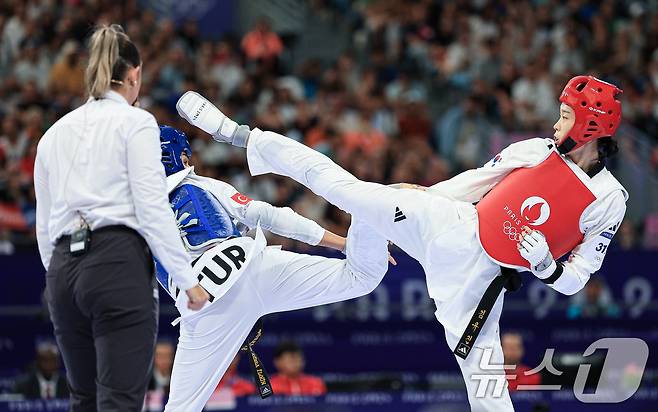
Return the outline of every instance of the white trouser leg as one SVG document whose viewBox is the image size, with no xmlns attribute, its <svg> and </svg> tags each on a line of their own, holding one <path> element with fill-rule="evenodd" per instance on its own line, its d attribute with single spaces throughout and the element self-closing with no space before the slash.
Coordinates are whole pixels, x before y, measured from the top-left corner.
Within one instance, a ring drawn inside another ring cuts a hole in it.
<svg viewBox="0 0 658 412">
<path fill-rule="evenodd" d="M 347 259 L 330 259 L 318 256 L 306 255 L 268 248 L 263 253 L 263 266 L 257 270 L 252 278 L 254 287 L 263 303 L 266 313 L 292 310 L 332 303 L 365 295 L 374 290 L 381 281 L 388 268 L 388 252 L 386 239 L 357 219 L 353 219 L 347 238 Z"/>
<path fill-rule="evenodd" d="M 347 259 L 332 259 L 283 251 L 277 248 L 266 248 L 260 255 L 255 257 L 236 284 L 220 299 L 198 313 L 183 318 L 180 324 L 180 336 L 170 386 L 170 397 L 165 410 L 190 412 L 202 409 L 257 319 L 263 314 L 297 309 L 340 301 L 364 295 L 373 290 L 380 282 L 386 272 L 388 252 L 386 239 L 356 219 L 348 232 Z"/>
<path fill-rule="evenodd" d="M 320 153 L 284 136 L 271 132 L 262 132 L 254 129 L 251 134 L 247 149 L 248 164 L 252 175 L 256 175 L 271 172 L 290 177 L 307 187 L 330 202 L 358 219 L 362 220 L 422 263 L 425 259 L 427 240 L 449 227 L 459 218 L 453 201 L 421 191 L 410 189 L 396 189 L 376 183 L 361 181 Z"/>
<path fill-rule="evenodd" d="M 198 313 L 183 317 L 180 323 L 180 335 L 174 362 L 170 384 L 170 394 L 165 411 L 197 412 L 201 411 L 255 323 L 262 314 L 262 307 L 253 293 L 252 286 L 248 280 L 249 272 L 245 272 L 242 276 L 223 297 Z"/>
<path fill-rule="evenodd" d="M 497 326 L 495 333 L 489 333 L 478 337 L 475 345 L 466 359 L 455 356 L 461 370 L 467 389 L 468 397 L 472 412 L 500 412 L 515 411 L 509 395 L 508 386 L 503 368 L 504 358 Z M 446 339 L 450 348 L 455 348 L 459 337 L 446 330 Z M 490 361 L 484 363 L 485 369 L 480 368 L 483 356 Z M 498 365 L 501 367 L 489 369 L 486 365 Z M 487 391 L 482 392 L 485 386 Z"/>
</svg>

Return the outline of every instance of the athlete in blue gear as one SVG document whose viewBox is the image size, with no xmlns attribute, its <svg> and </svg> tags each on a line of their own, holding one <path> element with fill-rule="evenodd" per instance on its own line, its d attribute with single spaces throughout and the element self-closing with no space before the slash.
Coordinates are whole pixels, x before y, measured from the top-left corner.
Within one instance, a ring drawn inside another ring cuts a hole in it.
<svg viewBox="0 0 658 412">
<path fill-rule="evenodd" d="M 380 282 L 387 270 L 387 241 L 368 226 L 353 220 L 346 239 L 325 230 L 316 223 L 297 214 L 289 208 L 279 208 L 244 196 L 227 183 L 195 174 L 190 162 L 192 152 L 185 134 L 171 127 L 161 126 L 162 161 L 167 175 L 170 204 L 176 216 L 182 240 L 189 253 L 200 284 L 210 294 L 210 300 L 198 313 L 187 310 L 186 294 L 182 293 L 161 266 L 157 265 L 157 278 L 161 285 L 176 301 L 176 305 L 181 314 L 180 335 L 171 378 L 169 399 L 164 411 L 200 411 L 203 407 L 257 320 L 265 314 L 316 306 L 359 297 L 372 291 Z M 310 244 L 330 247 L 345 251 L 347 259 L 335 259 L 289 252 L 267 245 L 261 229 Z M 255 238 L 245 236 L 247 229 L 255 229 Z"/>
</svg>

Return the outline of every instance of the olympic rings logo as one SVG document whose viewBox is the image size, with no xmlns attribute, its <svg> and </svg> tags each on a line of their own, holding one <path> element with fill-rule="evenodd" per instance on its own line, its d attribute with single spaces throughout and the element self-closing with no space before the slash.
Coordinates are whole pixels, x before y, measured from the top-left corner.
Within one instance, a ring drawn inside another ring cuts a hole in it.
<svg viewBox="0 0 658 412">
<path fill-rule="evenodd" d="M 516 227 L 512 226 L 512 223 L 506 220 L 503 224 L 503 233 L 508 236 L 509 240 L 514 241 L 520 241 L 522 237 L 520 233 L 518 233 Z"/>
</svg>

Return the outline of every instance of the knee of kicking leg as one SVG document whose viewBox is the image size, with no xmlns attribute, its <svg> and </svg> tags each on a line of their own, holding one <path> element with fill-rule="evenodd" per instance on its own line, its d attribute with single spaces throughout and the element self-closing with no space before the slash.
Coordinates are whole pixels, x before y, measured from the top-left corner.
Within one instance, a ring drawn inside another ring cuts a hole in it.
<svg viewBox="0 0 658 412">
<path fill-rule="evenodd" d="M 374 276 L 370 275 L 363 279 L 364 287 L 366 291 L 365 295 L 366 294 L 370 294 L 371 293 L 378 287 L 381 282 L 383 278 L 383 272 L 381 276 Z"/>
<path fill-rule="evenodd" d="M 388 243 L 386 239 L 376 232 L 370 226 L 363 224 L 361 220 L 354 218 L 348 232 L 346 252 L 348 261 L 350 267 L 362 274 L 361 278 L 369 279 L 377 285 L 388 270 Z"/>
<path fill-rule="evenodd" d="M 352 275 L 362 291 L 363 295 L 368 294 L 375 290 L 382 280 L 387 270 L 387 263 L 382 265 L 380 262 L 362 262 L 364 264 L 356 266 L 352 264 L 347 266 L 348 270 L 350 270 Z"/>
</svg>

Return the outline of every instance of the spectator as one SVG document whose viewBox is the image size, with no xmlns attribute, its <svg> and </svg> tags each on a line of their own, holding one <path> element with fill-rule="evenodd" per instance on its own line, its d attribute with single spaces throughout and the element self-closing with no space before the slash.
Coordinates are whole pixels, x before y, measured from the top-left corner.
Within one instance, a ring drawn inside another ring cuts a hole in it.
<svg viewBox="0 0 658 412">
<path fill-rule="evenodd" d="M 501 335 L 501 341 L 505 365 L 515 365 L 515 369 L 505 370 L 510 392 L 517 390 L 518 385 L 539 385 L 541 382 L 541 375 L 537 373 L 525 375 L 531 368 L 522 363 L 524 355 L 524 344 L 522 334 L 509 332 Z"/>
<path fill-rule="evenodd" d="M 0 255 L 10 255 L 14 254 L 15 248 L 14 244 L 10 241 L 10 232 L 8 228 L 0 227 Z M 3 206 L 4 205 L 0 205 L 0 216 L 3 216 L 2 219 L 3 220 L 7 219 L 4 216 L 7 212 Z M 4 227 L 4 221 L 3 224 Z"/>
<path fill-rule="evenodd" d="M 325 394 L 327 390 L 324 383 L 321 378 L 304 374 L 305 362 L 302 350 L 295 342 L 281 342 L 274 351 L 274 361 L 275 367 L 278 373 L 271 377 L 271 381 L 273 392 L 278 395 L 309 395 L 316 396 Z"/>
<path fill-rule="evenodd" d="M 28 149 L 29 141 L 27 134 L 22 132 L 19 121 L 15 116 L 10 115 L 5 118 L 2 123 L 2 135 L 0 135 L 0 147 L 5 156 L 10 164 L 18 163 Z"/>
<path fill-rule="evenodd" d="M 518 119 L 521 126 L 529 130 L 550 130 L 550 125 L 555 116 L 555 104 L 557 97 L 554 92 L 553 87 L 545 71 L 545 68 L 540 67 L 539 62 L 529 62 L 525 68 L 523 76 L 516 80 L 512 86 L 512 99 L 515 105 L 519 117 Z"/>
<path fill-rule="evenodd" d="M 643 245 L 646 249 L 653 250 L 658 250 L 658 213 L 654 213 L 646 216 L 645 227 Z"/>
<path fill-rule="evenodd" d="M 14 388 L 14 392 L 22 394 L 27 399 L 40 399 L 67 398 L 69 393 L 65 377 L 59 373 L 60 365 L 59 350 L 55 344 L 49 342 L 45 342 L 38 345 L 37 350 L 37 355 L 33 370 L 31 370 L 25 375 L 18 379 Z"/>
<path fill-rule="evenodd" d="M 246 75 L 237 55 L 229 41 L 221 41 L 216 47 L 214 51 L 213 60 L 211 64 L 210 76 L 216 83 L 220 85 L 220 91 L 222 98 L 226 99 L 235 93 L 239 86 L 244 80 Z"/>
<path fill-rule="evenodd" d="M 558 45 L 558 52 L 554 54 L 553 60 L 551 62 L 551 73 L 558 75 L 568 73 L 580 73 L 585 71 L 585 60 L 583 50 L 579 45 L 577 35 L 572 32 L 567 34 L 562 44 Z"/>
<path fill-rule="evenodd" d="M 452 160 L 458 170 L 472 169 L 482 163 L 481 154 L 488 152 L 482 149 L 487 145 L 491 131 L 491 125 L 485 117 L 483 102 L 483 96 L 471 95 L 463 103 L 448 110 L 439 120 L 436 125 L 436 145 L 443 156 Z"/>
<path fill-rule="evenodd" d="M 172 343 L 168 341 L 160 341 L 156 344 L 154 356 L 152 377 L 149 381 L 144 403 L 144 411 L 162 411 L 169 395 L 170 381 L 174 357 L 174 353 L 175 349 Z"/>
<path fill-rule="evenodd" d="M 172 22 L 147 8 L 136 8 L 134 0 L 121 5 L 105 2 L 9 2 L 0 14 L 0 185 L 0 200 L 10 199 L 10 209 L 23 208 L 24 199 L 9 193 L 17 162 L 21 165 L 20 186 L 29 180 L 30 146 L 39 139 L 46 127 L 83 102 L 81 86 L 85 53 L 79 46 L 88 40 L 89 28 L 99 21 L 122 20 L 143 53 L 144 61 L 140 105 L 173 126 L 182 126 L 173 106 L 181 91 L 195 88 L 219 103 L 238 122 L 273 129 L 309 144 L 334 157 L 350 171 L 389 184 L 398 176 L 412 176 L 428 185 L 457 171 L 479 165 L 521 133 L 550 136 L 557 85 L 563 84 L 571 71 L 586 71 L 622 85 L 628 133 L 620 134 L 622 160 L 607 168 L 638 168 L 620 176 L 657 173 L 658 157 L 658 13 L 635 2 L 609 1 L 600 4 L 572 2 L 484 2 L 463 7 L 457 2 L 379 2 L 312 2 L 311 13 L 339 13 L 350 22 L 336 37 L 353 38 L 350 50 L 334 58 L 335 64 L 325 65 L 324 53 L 308 55 L 303 47 L 293 50 L 297 68 L 278 64 L 285 47 L 266 19 L 260 19 L 242 40 L 229 33 L 219 40 L 205 37 L 193 21 Z M 187 133 L 201 160 L 196 164 L 209 176 L 220 174 L 238 187 L 248 180 L 241 153 L 213 145 L 202 133 Z M 410 164 L 414 159 L 397 154 L 411 148 L 398 143 L 409 140 L 429 142 L 434 150 L 421 160 L 434 166 L 429 174 Z M 637 235 L 647 237 L 637 247 L 656 247 L 653 221 L 635 207 L 631 217 L 642 224 Z M 7 241 L 22 245 L 23 229 L 3 228 Z M 656 202 L 636 188 L 630 197 L 654 210 Z M 365 154 L 377 163 L 369 168 L 352 159 Z M 38 107 L 43 112 L 38 122 L 21 114 Z M 330 209 L 324 207 L 327 224 L 340 224 Z M 272 188 L 274 180 L 264 176 L 258 185 Z"/>
<path fill-rule="evenodd" d="M 397 79 L 388 84 L 385 89 L 385 94 L 388 101 L 392 103 L 396 103 L 402 101 L 425 101 L 427 96 L 427 92 L 423 84 L 416 80 L 413 80 L 409 73 L 401 72 Z"/>
<path fill-rule="evenodd" d="M 69 40 L 63 46 L 60 56 L 56 62 L 52 67 L 49 77 L 49 86 L 53 94 L 64 93 L 71 95 L 78 95 L 83 88 L 84 84 L 84 67 L 81 61 L 79 47 L 75 41 Z"/>
<path fill-rule="evenodd" d="M 155 100 L 164 102 L 175 101 L 184 91 L 184 84 L 186 77 L 185 69 L 187 60 L 185 49 L 181 44 L 177 43 L 170 47 L 163 65 L 158 68 L 157 76 L 157 81 L 154 85 L 152 93 Z"/>
<path fill-rule="evenodd" d="M 271 30 L 271 25 L 268 19 L 263 17 L 259 19 L 253 29 L 245 35 L 242 41 L 242 48 L 248 60 L 254 60 L 271 61 L 276 60 L 283 50 L 283 44 L 278 35 Z"/>
<path fill-rule="evenodd" d="M 156 344 L 154 356 L 153 371 L 148 388 L 149 391 L 159 391 L 165 394 L 168 394 L 170 381 L 172 370 L 175 349 L 173 343 L 166 341 L 160 341 Z"/>
<path fill-rule="evenodd" d="M 4 26 L 2 41 L 0 44 L 3 56 L 3 60 L 10 63 L 18 53 L 20 48 L 20 44 L 25 36 L 27 20 L 27 7 L 25 3 L 20 1 L 14 3 L 13 15 L 8 20 Z"/>
<path fill-rule="evenodd" d="M 567 311 L 567 317 L 571 319 L 584 318 L 618 318 L 620 315 L 620 308 L 615 304 L 608 288 L 600 277 L 592 277 L 585 286 L 585 288 L 572 297 L 570 305 Z"/>
<path fill-rule="evenodd" d="M 635 224 L 631 219 L 625 219 L 620 226 L 616 235 L 616 241 L 611 244 L 611 246 L 627 251 L 636 249 L 640 246 L 639 237 L 637 232 L 637 228 Z"/>
<path fill-rule="evenodd" d="M 21 57 L 16 63 L 14 67 L 14 74 L 18 82 L 22 85 L 28 82 L 35 82 L 40 90 L 44 90 L 47 82 L 50 65 L 46 58 L 43 55 L 43 51 L 34 44 L 29 43 L 24 46 L 21 52 Z"/>
<path fill-rule="evenodd" d="M 241 378 L 238 374 L 238 365 L 240 361 L 240 354 L 237 353 L 218 385 L 215 391 L 230 390 L 235 397 L 240 397 L 250 395 L 256 393 L 256 387 L 251 381 Z"/>
<path fill-rule="evenodd" d="M 398 124 L 400 139 L 414 139 L 426 141 L 430 138 L 431 124 L 427 110 L 427 106 L 425 102 L 418 100 L 420 96 L 415 96 L 400 106 L 398 117 Z"/>
<path fill-rule="evenodd" d="M 236 409 L 237 405 L 237 398 L 251 395 L 257 393 L 256 386 L 250 381 L 242 378 L 237 375 L 237 367 L 240 360 L 240 353 L 238 352 L 232 361 L 224 375 L 206 403 L 204 410 L 223 410 Z"/>
<path fill-rule="evenodd" d="M 386 137 L 383 133 L 373 127 L 367 112 L 363 111 L 359 114 L 356 124 L 345 131 L 343 135 L 343 141 L 342 143 L 347 151 L 353 151 L 360 150 L 368 154 L 370 154 L 380 150 L 383 150 L 387 142 Z"/>
</svg>

